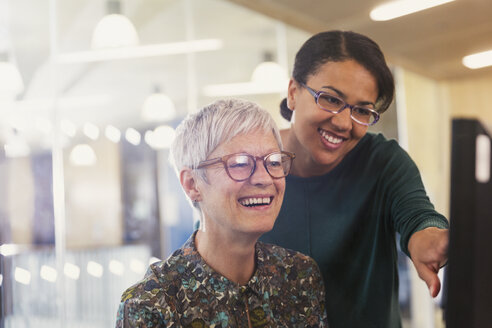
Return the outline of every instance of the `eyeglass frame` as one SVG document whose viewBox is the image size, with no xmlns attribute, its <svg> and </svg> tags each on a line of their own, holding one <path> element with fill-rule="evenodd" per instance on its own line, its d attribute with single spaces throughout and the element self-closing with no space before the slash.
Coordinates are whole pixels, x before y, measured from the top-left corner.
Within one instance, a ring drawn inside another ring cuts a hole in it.
<svg viewBox="0 0 492 328">
<path fill-rule="evenodd" d="M 262 156 L 256 156 L 246 153 L 235 153 L 203 161 L 200 162 L 196 169 L 201 169 L 221 162 L 227 174 L 233 181 L 240 182 L 248 180 L 252 176 L 256 170 L 257 166 L 257 160 L 262 160 L 264 166 L 266 171 L 272 179 L 278 179 L 285 178 L 290 172 L 292 161 L 297 157 L 294 153 L 286 151 L 275 151 Z M 237 155 L 243 155 L 253 159 L 253 168 L 250 174 L 247 178 L 241 179 L 236 179 L 232 177 L 226 164 L 228 159 Z M 265 163 L 265 159 L 275 153 L 285 154 L 289 157 L 291 164 L 288 173 L 281 177 L 274 177 L 269 171 Z"/>
<path fill-rule="evenodd" d="M 318 107 L 323 110 L 333 114 L 337 114 L 341 113 L 347 106 L 350 110 L 350 116 L 352 120 L 359 124 L 366 126 L 371 126 L 377 123 L 380 118 L 380 114 L 375 110 L 370 108 L 354 105 L 349 104 L 339 97 L 328 93 L 324 91 L 317 91 L 311 88 L 302 82 L 298 83 L 303 87 L 313 96 Z M 318 101 L 319 97 L 323 94 L 327 94 L 340 100 L 343 104 L 341 108 L 337 111 L 333 111 L 325 108 L 320 105 Z M 352 114 L 354 108 L 363 108 L 368 110 L 375 115 L 375 120 L 371 123 L 367 123 L 361 122 L 354 118 Z"/>
</svg>

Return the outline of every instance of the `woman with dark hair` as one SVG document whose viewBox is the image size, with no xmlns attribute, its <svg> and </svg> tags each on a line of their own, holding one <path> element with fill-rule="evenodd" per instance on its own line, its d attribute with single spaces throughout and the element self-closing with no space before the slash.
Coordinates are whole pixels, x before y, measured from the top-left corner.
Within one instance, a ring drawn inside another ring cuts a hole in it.
<svg viewBox="0 0 492 328">
<path fill-rule="evenodd" d="M 400 248 L 411 258 L 421 278 L 426 282 L 433 298 L 439 293 L 440 283 L 437 273 L 447 258 L 448 226 L 447 219 L 435 211 L 427 196 L 417 166 L 395 140 L 387 140 L 383 135 L 367 133 L 368 126 L 376 124 L 382 114 L 392 102 L 394 91 L 394 80 L 379 46 L 372 40 L 358 33 L 342 31 L 330 31 L 317 34 L 306 41 L 297 54 L 287 97 L 281 104 L 281 114 L 292 123 L 289 129 L 281 131 L 281 137 L 286 149 L 296 153 L 296 159 L 287 178 L 287 187 L 282 208 L 273 230 L 263 236 L 262 240 L 302 252 L 314 258 L 320 267 L 326 287 L 326 306 L 330 327 L 401 327 L 398 299 L 398 280 L 396 232 L 400 234 Z"/>
</svg>

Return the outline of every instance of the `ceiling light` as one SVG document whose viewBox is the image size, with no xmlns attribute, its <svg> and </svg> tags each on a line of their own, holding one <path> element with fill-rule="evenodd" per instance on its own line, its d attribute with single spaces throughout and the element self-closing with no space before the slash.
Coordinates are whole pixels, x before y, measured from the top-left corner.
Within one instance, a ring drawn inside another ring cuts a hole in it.
<svg viewBox="0 0 492 328">
<path fill-rule="evenodd" d="M 130 262 L 130 269 L 134 272 L 138 274 L 140 274 L 144 273 L 146 269 L 145 264 L 141 261 L 136 259 L 132 259 Z"/>
<path fill-rule="evenodd" d="M 109 264 L 109 271 L 116 275 L 121 276 L 122 276 L 124 272 L 124 268 L 123 264 L 119 261 L 115 260 L 111 260 Z"/>
<path fill-rule="evenodd" d="M 152 131 L 147 131 L 145 134 L 145 140 L 148 145 L 152 148 L 157 150 L 158 149 L 169 149 L 175 137 L 175 130 L 171 127 L 166 125 L 162 125 L 157 127 Z"/>
<path fill-rule="evenodd" d="M 31 281 L 31 274 L 28 270 L 18 267 L 16 267 L 15 270 L 14 277 L 16 281 L 25 285 L 29 285 Z"/>
<path fill-rule="evenodd" d="M 134 46 L 138 44 L 138 36 L 135 28 L 128 18 L 119 14 L 111 14 L 104 17 L 97 25 L 94 32 L 91 44 L 91 49 L 97 49 L 122 47 Z"/>
<path fill-rule="evenodd" d="M 23 91 L 24 87 L 23 81 L 17 66 L 10 62 L 4 61 L 0 61 L 0 99 L 14 99 Z"/>
<path fill-rule="evenodd" d="M 254 83 L 262 84 L 267 87 L 273 85 L 284 85 L 288 79 L 288 75 L 285 69 L 277 63 L 272 61 L 266 61 L 259 64 L 254 70 L 252 75 L 251 80 Z"/>
<path fill-rule="evenodd" d="M 463 65 L 471 69 L 476 69 L 485 67 L 490 66 L 492 66 L 492 50 L 488 50 L 490 51 L 486 51 L 478 53 L 477 53 L 463 57 L 462 61 Z"/>
<path fill-rule="evenodd" d="M 14 255 L 19 253 L 20 249 L 18 245 L 14 244 L 2 244 L 0 247 L 0 255 L 2 255 L 6 257 L 9 256 Z"/>
<path fill-rule="evenodd" d="M 234 83 L 218 84 L 205 86 L 203 90 L 203 95 L 211 97 L 220 97 L 240 95 L 261 94 L 284 93 L 287 89 L 289 79 L 286 71 L 282 66 L 268 59 L 267 60 L 257 65 L 252 74 L 251 81 L 247 82 Z"/>
<path fill-rule="evenodd" d="M 70 154 L 70 161 L 73 165 L 78 166 L 90 166 L 95 164 L 97 160 L 96 154 L 95 153 L 93 149 L 87 144 L 77 144 L 72 150 Z"/>
<path fill-rule="evenodd" d="M 134 46 L 138 44 L 138 35 L 132 22 L 125 16 L 120 13 L 120 2 L 111 0 L 107 2 L 108 6 L 108 15 L 104 16 L 95 27 L 92 38 L 91 47 L 93 49 L 113 48 Z"/>
<path fill-rule="evenodd" d="M 134 145 L 137 146 L 140 144 L 141 140 L 141 136 L 139 132 L 136 129 L 132 128 L 128 128 L 125 132 L 125 137 L 126 139 L 129 143 Z"/>
<path fill-rule="evenodd" d="M 223 41 L 218 39 L 204 39 L 200 40 L 196 40 L 140 46 L 129 47 L 121 49 L 121 48 L 112 49 L 112 48 L 89 51 L 78 52 L 62 54 L 58 55 L 57 61 L 64 64 L 93 62 L 124 59 L 141 58 L 160 56 L 192 53 L 196 52 L 218 50 L 223 46 Z"/>
<path fill-rule="evenodd" d="M 144 121 L 151 122 L 167 121 L 171 120 L 175 118 L 176 112 L 174 104 L 170 97 L 160 91 L 158 87 L 155 87 L 155 92 L 148 96 L 144 102 L 142 109 L 142 117 Z"/>
<path fill-rule="evenodd" d="M 74 280 L 76 280 L 79 278 L 80 274 L 80 269 L 77 265 L 70 263 L 66 262 L 64 266 L 64 272 L 66 276 Z"/>
<path fill-rule="evenodd" d="M 385 3 L 375 8 L 370 12 L 370 16 L 372 20 L 377 21 L 385 21 L 389 20 L 413 13 L 454 1 L 455 0 L 398 0 Z"/>
<path fill-rule="evenodd" d="M 98 127 L 94 124 L 89 122 L 86 122 L 83 127 L 83 133 L 89 138 L 93 140 L 97 140 L 99 137 L 100 132 Z"/>
<path fill-rule="evenodd" d="M 30 153 L 31 151 L 29 146 L 25 140 L 19 136 L 17 135 L 13 135 L 15 136 L 10 136 L 4 146 L 5 156 L 9 158 L 27 157 Z"/>
<path fill-rule="evenodd" d="M 107 125 L 105 129 L 105 137 L 114 143 L 118 143 L 120 141 L 121 137 L 121 133 L 119 129 L 111 125 Z"/>
<path fill-rule="evenodd" d="M 87 272 L 91 275 L 98 278 L 102 277 L 104 270 L 102 265 L 98 263 L 93 261 L 89 261 L 87 265 Z"/>
<path fill-rule="evenodd" d="M 51 282 L 56 282 L 57 277 L 57 273 L 56 269 L 50 266 L 46 265 L 42 265 L 42 266 L 40 270 L 40 277 L 45 280 Z"/>
</svg>

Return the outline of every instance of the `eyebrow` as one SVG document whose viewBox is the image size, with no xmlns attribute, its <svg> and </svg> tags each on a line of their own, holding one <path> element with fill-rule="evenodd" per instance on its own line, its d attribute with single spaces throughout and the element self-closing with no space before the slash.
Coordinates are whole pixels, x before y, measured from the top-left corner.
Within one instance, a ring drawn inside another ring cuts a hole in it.
<svg viewBox="0 0 492 328">
<path fill-rule="evenodd" d="M 258 156 L 264 156 L 274 152 L 279 152 L 283 151 L 279 148 L 270 148 L 270 149 L 266 151 L 266 153 Z M 248 154 L 246 155 L 257 156 L 245 151 L 239 150 L 238 152 L 230 153 L 231 154 Z M 228 154 L 220 156 L 221 157 L 229 155 L 230 154 Z"/>
<path fill-rule="evenodd" d="M 341 91 L 334 87 L 330 86 L 323 86 L 320 88 L 325 89 L 329 89 L 335 92 L 338 96 L 343 98 L 346 99 L 346 95 Z M 374 107 L 375 107 L 375 103 L 368 101 L 364 101 L 360 102 L 356 105 L 371 105 Z"/>
</svg>

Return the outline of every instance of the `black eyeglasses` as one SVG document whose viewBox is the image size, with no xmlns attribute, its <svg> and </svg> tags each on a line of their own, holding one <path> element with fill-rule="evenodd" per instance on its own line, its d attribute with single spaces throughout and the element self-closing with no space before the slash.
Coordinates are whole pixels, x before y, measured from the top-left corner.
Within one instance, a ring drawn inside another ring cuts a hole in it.
<svg viewBox="0 0 492 328">
<path fill-rule="evenodd" d="M 276 151 L 263 156 L 255 156 L 245 153 L 230 154 L 225 156 L 200 162 L 197 169 L 200 169 L 215 164 L 222 163 L 229 177 L 235 181 L 243 181 L 248 179 L 252 176 L 256 169 L 256 161 L 261 159 L 266 170 L 272 178 L 277 179 L 285 177 L 289 174 L 292 162 L 295 157 L 294 153 L 283 151 Z"/>
<path fill-rule="evenodd" d="M 376 110 L 369 108 L 355 105 L 351 105 L 347 103 L 343 100 L 336 96 L 331 94 L 324 91 L 316 91 L 305 84 L 300 82 L 300 85 L 307 89 L 310 94 L 314 97 L 317 104 L 321 109 L 329 112 L 335 114 L 342 112 L 345 108 L 349 108 L 351 112 L 351 118 L 356 122 L 363 125 L 368 126 L 374 125 L 378 122 L 380 115 Z"/>
</svg>

